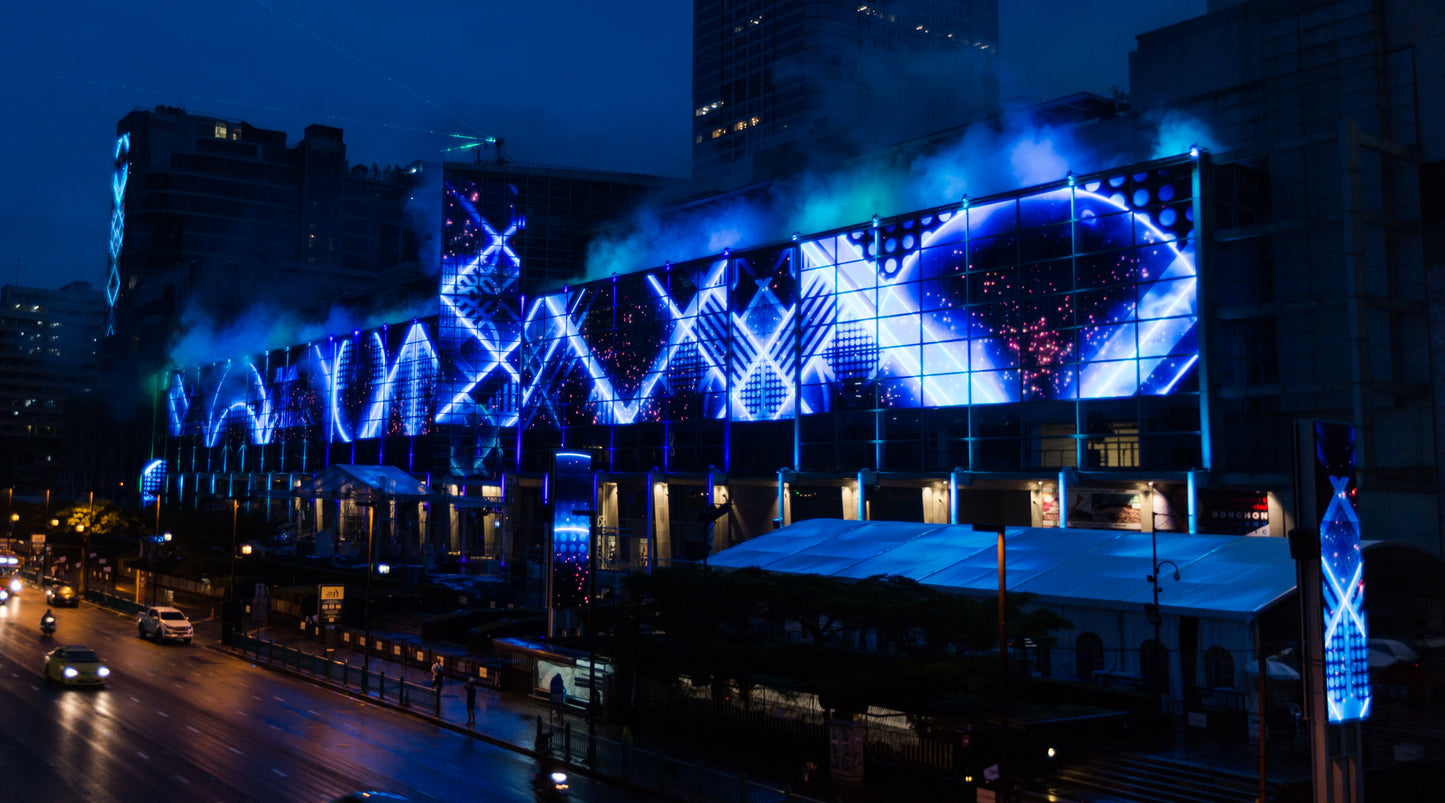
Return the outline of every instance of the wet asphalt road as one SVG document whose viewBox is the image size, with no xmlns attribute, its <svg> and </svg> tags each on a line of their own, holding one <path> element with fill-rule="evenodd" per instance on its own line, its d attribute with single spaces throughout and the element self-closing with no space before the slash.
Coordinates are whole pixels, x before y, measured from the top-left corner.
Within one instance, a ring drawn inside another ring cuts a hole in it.
<svg viewBox="0 0 1445 803">
<path fill-rule="evenodd" d="M 54 609 L 60 624 L 54 639 L 41 638 L 37 622 L 46 606 L 41 590 L 29 586 L 0 608 L 0 800 L 73 800 L 160 803 L 167 801 L 282 801 L 321 802 L 355 790 L 384 790 L 422 801 L 532 801 L 533 759 L 405 715 L 273 673 L 203 646 L 217 639 L 217 623 L 198 620 L 194 645 L 158 644 L 139 639 L 133 618 L 83 603 L 79 608 Z M 44 654 L 57 645 L 88 644 L 112 667 L 111 683 L 104 689 L 62 689 L 46 682 L 41 671 Z M 573 801 L 627 801 L 636 795 L 573 775 Z"/>
</svg>

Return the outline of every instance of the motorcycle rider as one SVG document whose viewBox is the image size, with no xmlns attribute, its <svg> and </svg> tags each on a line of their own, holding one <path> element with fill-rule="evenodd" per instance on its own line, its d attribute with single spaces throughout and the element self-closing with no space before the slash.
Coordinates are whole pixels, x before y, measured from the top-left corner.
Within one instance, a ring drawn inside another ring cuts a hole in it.
<svg viewBox="0 0 1445 803">
<path fill-rule="evenodd" d="M 41 618 L 40 623 L 42 631 L 53 631 L 55 628 L 55 619 L 50 609 L 48 607 Z"/>
</svg>

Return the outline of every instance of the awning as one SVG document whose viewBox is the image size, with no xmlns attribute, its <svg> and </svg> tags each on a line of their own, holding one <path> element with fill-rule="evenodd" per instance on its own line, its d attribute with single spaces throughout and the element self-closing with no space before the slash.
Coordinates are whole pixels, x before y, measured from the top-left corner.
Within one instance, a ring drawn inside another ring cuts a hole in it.
<svg viewBox="0 0 1445 803">
<path fill-rule="evenodd" d="M 1163 566 L 1159 607 L 1168 613 L 1247 620 L 1294 592 L 1297 572 L 1285 538 L 1147 533 L 1133 531 L 1011 527 L 1005 528 L 1005 572 L 1007 591 L 1034 594 L 1040 604 L 1083 604 L 1114 609 L 1140 608 L 1154 598 L 1146 577 L 1152 573 L 1151 537 L 1160 561 L 1170 561 L 1179 568 L 1180 580 L 1172 580 L 1173 567 Z M 767 571 L 860 579 L 883 574 L 904 576 L 933 587 L 977 596 L 998 592 L 996 532 L 958 525 L 816 519 L 800 522 L 726 549 L 709 558 L 709 566 L 728 568 L 757 567 Z"/>
</svg>

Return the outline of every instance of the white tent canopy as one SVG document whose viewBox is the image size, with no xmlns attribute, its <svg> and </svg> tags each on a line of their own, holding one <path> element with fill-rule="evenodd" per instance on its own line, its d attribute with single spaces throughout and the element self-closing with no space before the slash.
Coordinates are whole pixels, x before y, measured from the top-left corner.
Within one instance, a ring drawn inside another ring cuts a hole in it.
<svg viewBox="0 0 1445 803">
<path fill-rule="evenodd" d="M 1005 572 L 1008 591 L 1034 594 L 1039 604 L 1068 603 L 1098 608 L 1138 609 L 1151 600 L 1151 538 L 1160 561 L 1171 561 L 1179 568 L 1180 580 L 1174 581 L 1170 565 L 1162 569 L 1160 609 L 1167 614 L 1247 621 L 1293 592 L 1297 572 L 1286 539 L 1242 536 L 1190 535 L 1168 532 L 1151 534 L 1134 531 L 1007 527 L 1005 531 Z M 996 530 L 975 530 L 972 525 L 816 519 L 799 522 L 719 552 L 709 559 L 709 565 L 726 568 L 757 567 L 767 571 L 858 579 L 883 574 L 903 576 L 934 587 L 977 595 L 997 592 Z"/>
</svg>

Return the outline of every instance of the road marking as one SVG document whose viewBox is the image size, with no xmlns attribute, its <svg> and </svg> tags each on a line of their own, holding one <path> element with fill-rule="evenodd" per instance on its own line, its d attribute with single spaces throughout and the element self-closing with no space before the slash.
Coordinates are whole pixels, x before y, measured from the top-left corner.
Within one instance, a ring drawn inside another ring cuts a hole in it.
<svg viewBox="0 0 1445 803">
<path fill-rule="evenodd" d="M 141 702 L 138 698 L 134 696 L 130 696 L 129 698 L 132 702 L 136 702 L 137 703 Z"/>
<path fill-rule="evenodd" d="M 268 724 L 268 727 L 279 732 L 283 731 L 282 730 L 282 729 L 277 726 L 273 724 Z"/>
<path fill-rule="evenodd" d="M 169 718 L 169 715 L 165 712 L 161 710 L 157 710 L 156 713 L 165 718 Z"/>
<path fill-rule="evenodd" d="M 282 777 L 288 777 L 285 773 L 278 769 L 272 768 L 272 772 Z"/>
<path fill-rule="evenodd" d="M 143 752 L 137 751 L 137 754 L 140 758 L 148 760 L 149 758 L 150 757 Z"/>
<path fill-rule="evenodd" d="M 272 699 L 279 702 L 285 702 L 284 698 L 278 697 L 280 696 L 275 696 L 273 695 Z"/>
<path fill-rule="evenodd" d="M 229 749 L 233 752 L 238 755 L 245 755 L 242 751 L 232 746 L 227 745 Z"/>
<path fill-rule="evenodd" d="M 188 725 L 187 728 L 191 731 L 197 733 L 201 733 L 198 729 L 193 726 Z"/>
<path fill-rule="evenodd" d="M 178 775 L 173 775 L 173 777 L 185 784 L 189 784 L 190 783 L 185 777 Z"/>
</svg>

